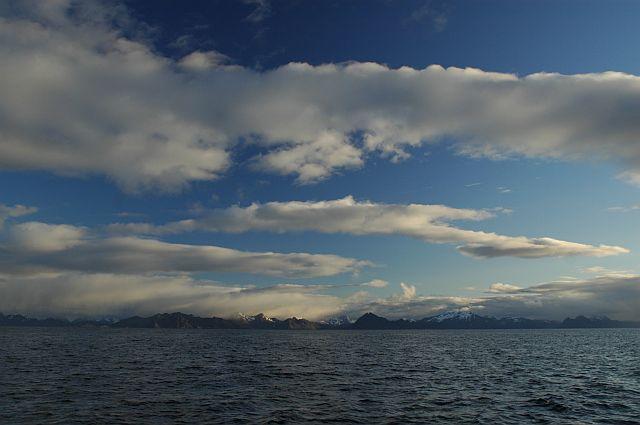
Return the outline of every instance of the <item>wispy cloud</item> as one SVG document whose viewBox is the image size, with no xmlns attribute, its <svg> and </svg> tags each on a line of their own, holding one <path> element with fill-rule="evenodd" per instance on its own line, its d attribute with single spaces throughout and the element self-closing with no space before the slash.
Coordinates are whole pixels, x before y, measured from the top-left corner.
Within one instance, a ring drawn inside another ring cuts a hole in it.
<svg viewBox="0 0 640 425">
<path fill-rule="evenodd" d="M 639 211 L 640 209 L 640 205 L 633 205 L 629 206 L 618 206 L 608 207 L 606 210 L 610 212 L 626 213 L 627 212 Z"/>
<path fill-rule="evenodd" d="M 502 283 L 495 283 L 491 285 L 488 291 L 490 293 L 512 293 L 517 292 L 523 288 L 520 287 L 515 285 Z"/>
<path fill-rule="evenodd" d="M 420 295 L 415 285 L 401 283 L 400 292 L 385 298 L 374 297 L 361 290 L 346 296 L 340 296 L 325 294 L 331 285 L 282 284 L 259 288 L 249 285 L 224 285 L 209 281 L 197 281 L 186 275 L 135 275 L 121 274 L 65 272 L 23 276 L 0 276 L 0 311 L 7 313 L 19 312 L 40 315 L 84 316 L 150 314 L 161 312 L 181 311 L 206 316 L 232 317 L 238 313 L 255 314 L 262 312 L 280 318 L 295 316 L 318 320 L 347 313 L 355 317 L 369 311 L 391 318 L 421 318 L 450 310 L 468 309 L 479 314 L 499 317 L 510 316 L 560 320 L 568 316 L 585 315 L 606 315 L 613 318 L 627 320 L 640 320 L 640 276 L 609 276 L 583 280 L 562 280 L 526 287 L 507 284 L 492 284 L 489 294 L 468 297 Z"/>
<path fill-rule="evenodd" d="M 447 243 L 462 244 L 457 248 L 461 253 L 475 257 L 486 258 L 505 256 L 528 258 L 581 255 L 590 256 L 606 256 L 627 253 L 627 249 L 621 247 L 602 245 L 597 246 L 559 240 L 548 237 L 534 238 L 506 236 L 487 232 L 467 230 L 451 225 L 452 221 L 479 221 L 488 219 L 501 212 L 509 213 L 510 209 L 484 210 L 459 209 L 441 205 L 410 204 L 406 205 L 360 202 L 349 196 L 342 199 L 316 202 L 271 202 L 263 204 L 254 203 L 247 207 L 235 207 L 207 211 L 199 218 L 177 221 L 158 226 L 147 223 L 135 223 L 113 224 L 108 228 L 113 232 L 123 234 L 167 234 L 197 231 L 237 233 L 251 231 L 287 232 L 306 231 L 315 231 L 323 233 L 342 233 L 356 235 L 402 235 L 420 239 L 432 243 Z"/>
<path fill-rule="evenodd" d="M 384 288 L 388 286 L 388 282 L 384 280 L 378 279 L 373 279 L 373 280 L 361 284 L 361 286 L 363 286 L 375 288 Z"/>
<path fill-rule="evenodd" d="M 246 21 L 256 24 L 262 22 L 270 16 L 272 11 L 271 4 L 270 0 L 243 0 L 244 3 L 254 6 L 253 11 L 248 15 L 245 18 Z"/>
<path fill-rule="evenodd" d="M 19 217 L 35 213 L 38 209 L 34 207 L 30 207 L 22 205 L 17 205 L 11 206 L 0 204 L 0 229 L 2 229 L 6 220 L 10 218 Z"/>
<path fill-rule="evenodd" d="M 302 285 L 280 285 L 258 288 L 247 285 L 224 285 L 209 281 L 197 281 L 186 275 L 146 275 L 65 273 L 24 277 L 0 278 L 0 311 L 7 313 L 26 313 L 38 315 L 61 315 L 69 317 L 88 316 L 127 316 L 135 314 L 143 315 L 179 311 L 206 316 L 232 317 L 240 313 L 250 314 L 265 313 L 271 316 L 284 318 L 293 316 L 317 319 L 332 315 L 344 308 L 350 299 L 317 293 L 321 288 Z"/>
<path fill-rule="evenodd" d="M 89 229 L 68 225 L 55 225 L 37 222 L 28 222 L 12 226 L 9 230 L 9 237 L 0 247 L 0 270 L 4 273 L 29 275 L 33 274 L 64 271 L 91 273 L 139 274 L 165 272 L 230 272 L 280 276 L 317 277 L 357 271 L 371 262 L 325 254 L 256 252 L 243 251 L 215 246 L 190 245 L 170 243 L 157 240 L 132 237 L 103 237 L 90 233 Z"/>
<path fill-rule="evenodd" d="M 449 11 L 446 3 L 441 1 L 425 0 L 422 5 L 412 11 L 407 22 L 422 23 L 426 22 L 432 25 L 434 31 L 439 32 L 443 31 L 447 25 L 449 17 Z"/>
</svg>

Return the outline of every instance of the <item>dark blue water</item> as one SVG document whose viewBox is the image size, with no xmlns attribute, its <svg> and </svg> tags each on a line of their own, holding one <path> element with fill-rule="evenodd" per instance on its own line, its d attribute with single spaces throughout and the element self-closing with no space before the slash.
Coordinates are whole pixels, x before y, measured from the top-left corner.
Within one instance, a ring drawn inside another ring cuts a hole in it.
<svg viewBox="0 0 640 425">
<path fill-rule="evenodd" d="M 364 331 L 259 331 L 0 328 L 0 423 L 72 424 L 129 423 L 145 424 L 192 423 L 483 423 L 488 424 L 565 423 L 640 423 L 640 330 Z"/>
</svg>

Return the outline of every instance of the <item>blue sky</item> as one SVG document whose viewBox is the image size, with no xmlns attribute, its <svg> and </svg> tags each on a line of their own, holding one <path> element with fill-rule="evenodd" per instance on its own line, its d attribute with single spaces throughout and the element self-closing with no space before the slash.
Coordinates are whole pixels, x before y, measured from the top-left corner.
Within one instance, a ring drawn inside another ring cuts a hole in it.
<svg viewBox="0 0 640 425">
<path fill-rule="evenodd" d="M 0 205 L 36 207 L 35 212 L 7 217 L 3 232 L 3 264 L 19 267 L 3 278 L 10 301 L 0 306 L 5 310 L 29 309 L 36 314 L 91 315 L 82 279 L 126 279 L 100 291 L 120 293 L 119 284 L 130 288 L 147 279 L 188 279 L 188 284 L 274 293 L 264 306 L 268 313 L 319 317 L 370 308 L 385 312 L 385 306 L 437 299 L 420 311 L 407 307 L 407 316 L 433 313 L 443 304 L 446 308 L 487 307 L 481 299 L 498 282 L 520 287 L 500 296 L 518 298 L 516 291 L 568 277 L 590 285 L 599 278 L 634 286 L 639 243 L 635 230 L 640 216 L 637 185 L 632 184 L 636 164 L 638 85 L 621 74 L 606 77 L 606 70 L 633 76 L 640 72 L 634 49 L 640 4 L 630 1 L 278 1 L 239 1 L 87 3 L 84 7 L 64 0 L 49 8 L 14 1 L 0 9 L 7 30 L 25 37 L 34 22 L 50 35 L 47 44 L 5 34 L 0 42 L 8 56 L 13 94 L 0 107 L 0 137 L 6 146 L 0 180 Z M 586 245 L 569 253 L 536 255 L 490 255 L 486 258 L 461 254 L 455 247 L 472 242 L 458 239 L 437 243 L 419 229 L 391 231 L 319 230 L 314 222 L 299 230 L 251 227 L 243 232 L 195 230 L 168 233 L 138 232 L 111 234 L 110 223 L 142 223 L 158 226 L 185 219 L 204 217 L 257 203 L 304 201 L 310 204 L 348 197 L 377 206 L 420 204 L 490 212 L 492 216 L 476 221 L 443 220 L 453 227 L 514 237 L 547 238 Z M 223 247 L 248 252 L 327 254 L 369 263 L 320 273 L 261 272 L 260 268 L 224 267 L 131 268 L 132 272 L 55 263 L 41 248 L 26 256 L 17 241 L 77 237 L 85 244 L 108 244 L 116 236 L 173 244 Z M 366 117 L 332 140 L 346 114 L 322 120 L 266 113 L 233 116 L 235 108 L 243 113 L 263 101 L 277 111 L 301 100 L 298 93 L 322 78 L 318 66 L 333 63 L 336 79 L 349 79 L 348 63 L 375 62 L 379 68 L 354 70 L 369 75 L 385 74 L 367 90 L 345 93 L 357 79 L 318 100 L 321 90 L 309 96 L 310 114 L 325 107 L 358 115 L 363 108 L 347 106 L 371 95 L 368 115 L 375 113 L 377 101 L 388 118 L 381 131 L 401 127 L 373 148 L 366 146 Z M 488 105 L 499 104 L 501 94 L 491 92 L 495 80 L 488 72 L 520 78 L 513 98 L 524 109 L 549 102 L 549 129 L 530 128 L 526 111 L 511 120 L 524 123 L 521 134 L 496 112 L 494 119 L 474 110 L 486 94 Z M 415 99 L 396 70 L 404 66 L 418 70 L 436 64 L 446 68 L 478 68 L 489 86 L 476 89 L 473 74 L 467 73 L 432 99 Z M 72 274 L 79 287 L 59 287 L 60 301 L 42 304 L 17 302 L 32 293 L 24 279 L 30 275 Z M 151 285 L 148 305 L 124 297 L 99 314 L 142 312 L 179 306 L 201 314 L 231 314 L 214 302 L 204 307 L 191 302 L 160 304 Z M 399 119 L 421 113 L 419 104 L 450 104 L 450 123 L 433 138 L 419 124 L 397 124 Z M 624 315 L 628 305 L 605 310 L 600 304 L 570 304 L 567 313 Z M 74 236 L 58 233 L 36 234 L 19 224 L 36 222 L 84 230 Z M 539 87 L 525 76 L 542 72 L 568 75 L 592 73 L 603 81 L 566 80 L 552 75 Z M 171 143 L 198 137 L 195 151 L 172 150 Z M 227 132 L 224 139 L 204 154 L 209 132 Z M 530 316 L 563 315 L 566 311 L 521 309 Z M 305 160 L 325 167 L 316 175 L 305 175 Z M 287 149 L 300 142 L 312 151 L 294 157 Z M 119 143 L 132 153 L 111 155 L 109 146 Z M 458 87 L 479 91 L 468 102 Z M 26 57 L 31 68 L 23 77 L 17 70 Z M 470 152 L 476 138 L 482 139 L 483 153 Z M 97 41 L 77 46 L 69 40 L 79 37 Z M 352 286 L 376 280 L 388 282 L 385 286 Z M 285 68 L 290 62 L 310 64 L 296 71 Z M 103 72 L 86 65 L 91 60 L 102 61 Z M 20 153 L 23 146 L 35 147 L 29 159 Z M 236 303 L 250 313 L 263 306 Z M 628 252 L 599 250 L 602 245 L 624 248 Z M 547 147 L 544 138 L 551 130 L 554 146 Z M 558 136 L 566 126 L 576 130 L 569 136 Z M 302 82 L 290 91 L 287 84 L 299 77 Z M 53 106 L 30 106 L 33 98 Z M 310 307 L 319 300 L 327 305 L 317 311 Z M 212 166 L 225 152 L 225 165 Z M 111 100 L 125 106 L 109 111 Z M 120 118 L 128 130 L 117 133 Z M 519 303 L 503 311 L 518 313 Z M 417 142 L 403 143 L 415 134 Z M 400 282 L 416 290 L 406 292 Z"/>
</svg>

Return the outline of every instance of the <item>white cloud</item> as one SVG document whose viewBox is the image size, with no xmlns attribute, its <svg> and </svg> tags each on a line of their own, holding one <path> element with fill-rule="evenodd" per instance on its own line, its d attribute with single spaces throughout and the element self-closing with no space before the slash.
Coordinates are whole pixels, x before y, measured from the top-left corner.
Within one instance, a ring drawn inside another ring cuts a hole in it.
<svg viewBox="0 0 640 425">
<path fill-rule="evenodd" d="M 630 170 L 618 174 L 617 177 L 620 180 L 632 185 L 636 186 L 640 186 L 640 171 L 636 170 Z"/>
<path fill-rule="evenodd" d="M 9 231 L 10 236 L 4 245 L 0 245 L 0 268 L 4 273 L 27 274 L 56 271 L 68 271 L 128 274 L 162 272 L 236 272 L 280 276 L 316 277 L 356 271 L 371 263 L 333 255 L 297 253 L 251 252 L 213 246 L 204 246 L 169 243 L 157 240 L 131 237 L 117 237 L 105 238 L 88 234 L 85 229 L 67 225 L 52 225 L 30 221 L 13 227 Z"/>
<path fill-rule="evenodd" d="M 245 18 L 246 21 L 254 24 L 258 24 L 262 22 L 266 19 L 271 15 L 271 5 L 270 0 L 243 0 L 244 3 L 255 6 L 254 10 L 248 15 Z"/>
<path fill-rule="evenodd" d="M 416 296 L 416 286 L 412 285 L 402 282 L 401 281 L 400 285 L 402 290 L 402 293 L 400 297 L 405 300 L 409 300 L 415 298 Z"/>
<path fill-rule="evenodd" d="M 264 313 L 270 316 L 285 318 L 293 316 L 318 319 L 330 316 L 344 309 L 350 299 L 321 294 L 313 286 L 293 285 L 279 285 L 262 288 L 247 286 L 225 286 L 212 282 L 197 281 L 187 276 L 134 275 L 101 273 L 97 274 L 66 273 L 58 275 L 44 275 L 32 277 L 22 277 L 0 278 L 0 310 L 4 313 L 25 313 L 42 316 L 50 315 L 76 317 L 151 315 L 160 312 L 172 312 L 179 311 L 203 316 L 232 317 L 238 313 L 253 314 Z"/>
<path fill-rule="evenodd" d="M 276 172 L 280 174 L 298 174 L 298 183 L 312 183 L 330 176 L 338 168 L 357 168 L 364 164 L 361 151 L 349 143 L 345 136 L 334 132 L 328 132 L 319 135 L 315 140 L 303 143 L 294 143 L 277 149 L 258 158 L 256 168 L 263 170 Z"/>
<path fill-rule="evenodd" d="M 55 8 L 47 2 L 17 3 L 0 17 L 0 73 L 4 76 L 0 83 L 0 167 L 12 169 L 44 169 L 66 174 L 99 173 L 111 177 L 124 187 L 133 190 L 150 186 L 173 189 L 193 180 L 213 179 L 229 165 L 226 137 L 194 116 L 184 105 L 190 103 L 189 77 L 178 70 L 170 60 L 156 55 L 143 43 L 127 39 L 104 23 L 106 10 L 91 2 L 74 4 L 76 19 L 67 14 L 67 2 L 55 2 Z M 6 14 L 18 10 L 18 16 Z"/>
<path fill-rule="evenodd" d="M 495 283 L 491 285 L 488 292 L 493 293 L 509 293 L 516 292 L 522 288 L 518 286 L 510 284 L 499 283 Z"/>
<path fill-rule="evenodd" d="M 228 232 L 267 231 L 275 232 L 314 231 L 325 233 L 343 233 L 356 235 L 389 234 L 405 235 L 433 243 L 461 243 L 457 250 L 466 255 L 481 258 L 508 256 L 527 258 L 582 255 L 599 257 L 627 253 L 627 248 L 603 245 L 596 246 L 559 240 L 547 237 L 535 238 L 505 236 L 487 232 L 467 230 L 452 226 L 449 221 L 466 220 L 478 221 L 490 218 L 497 212 L 511 212 L 500 208 L 494 211 L 451 208 L 443 205 L 410 204 L 406 205 L 360 202 L 349 196 L 342 199 L 315 202 L 305 201 L 254 203 L 246 207 L 236 206 L 224 209 L 207 210 L 201 217 L 156 226 L 146 223 L 113 224 L 109 230 L 118 233 L 166 234 L 193 231 Z"/>
<path fill-rule="evenodd" d="M 384 280 L 380 279 L 373 279 L 373 280 L 361 284 L 361 286 L 366 286 L 374 288 L 384 288 L 388 286 L 388 282 Z"/>
<path fill-rule="evenodd" d="M 504 256 L 511 256 L 525 258 L 559 257 L 568 256 L 588 256 L 601 257 L 624 254 L 631 252 L 627 249 L 619 246 L 601 245 L 593 245 L 564 241 L 546 237 L 537 238 L 515 237 L 500 236 L 494 241 L 483 242 L 479 243 L 473 242 L 458 248 L 461 253 L 474 257 L 483 258 L 488 258 Z"/>
<path fill-rule="evenodd" d="M 547 158 L 605 160 L 625 165 L 627 169 L 620 178 L 637 183 L 640 166 L 640 122 L 635 113 L 640 107 L 640 77 L 617 72 L 571 75 L 540 73 L 525 76 L 437 66 L 393 69 L 372 62 L 316 65 L 294 63 L 264 72 L 224 64 L 226 59 L 218 52 L 194 52 L 177 61 L 160 56 L 140 39 L 129 39 L 111 23 L 127 26 L 127 35 L 143 25 L 122 14 L 91 2 L 73 4 L 58 2 L 18 2 L 0 9 L 0 74 L 0 167 L 12 169 L 40 169 L 69 174 L 105 174 L 130 191 L 151 186 L 172 190 L 191 181 L 214 179 L 231 165 L 230 153 L 241 136 L 262 146 L 264 154 L 255 158 L 254 165 L 263 170 L 295 176 L 300 183 L 316 182 L 339 170 L 363 166 L 367 157 L 376 154 L 398 161 L 409 156 L 407 147 L 453 139 L 460 154 L 496 158 L 514 155 Z M 257 2 L 260 17 L 269 2 Z"/>
<path fill-rule="evenodd" d="M 194 51 L 181 59 L 178 64 L 185 69 L 195 71 L 202 71 L 226 64 L 230 61 L 229 57 L 221 53 L 214 51 L 208 51 L 204 52 L 198 51 Z"/>
<path fill-rule="evenodd" d="M 587 273 L 596 274 L 600 274 L 608 272 L 609 270 L 601 266 L 591 266 L 593 267 L 588 267 L 583 270 Z"/>
<path fill-rule="evenodd" d="M 86 235 L 86 229 L 68 225 L 54 225 L 38 222 L 28 222 L 16 225 L 10 228 L 9 233 L 10 246 L 19 251 L 29 251 L 38 253 L 43 252 L 50 252 L 66 250 L 82 243 L 83 239 Z"/>
<path fill-rule="evenodd" d="M 624 213 L 629 212 L 636 211 L 640 210 L 640 205 L 632 205 L 630 206 L 618 206 L 608 207 L 606 210 L 610 212 L 619 212 Z"/>
<path fill-rule="evenodd" d="M 632 271 L 626 270 L 614 270 L 599 266 L 586 267 L 588 268 L 583 269 L 583 272 L 595 275 L 599 277 L 630 277 L 636 275 Z"/>
<path fill-rule="evenodd" d="M 354 316 L 370 311 L 391 318 L 421 318 L 450 310 L 468 309 L 482 315 L 501 317 L 509 316 L 559 320 L 580 315 L 602 315 L 621 320 L 640 320 L 640 275 L 627 275 L 625 276 L 602 276 L 585 280 L 562 280 L 521 288 L 514 285 L 494 284 L 490 288 L 499 293 L 474 297 L 436 296 L 415 295 L 409 298 L 394 296 L 387 298 L 369 298 L 349 305 L 346 310 Z"/>
<path fill-rule="evenodd" d="M 19 217 L 35 213 L 38 209 L 34 207 L 29 207 L 22 205 L 17 205 L 11 206 L 0 204 L 0 229 L 2 229 L 6 220 L 9 218 Z"/>
<path fill-rule="evenodd" d="M 403 293 L 384 298 L 374 298 L 368 293 L 359 291 L 347 296 L 328 295 L 323 293 L 332 286 L 285 284 L 259 288 L 248 285 L 223 285 L 213 282 L 195 280 L 185 275 L 143 275 L 64 272 L 24 276 L 0 276 L 0 311 L 43 316 L 51 315 L 72 317 L 83 316 L 112 316 L 149 315 L 157 313 L 178 311 L 206 316 L 231 317 L 238 313 L 255 314 L 262 312 L 268 315 L 283 318 L 294 316 L 317 320 L 347 314 L 353 317 L 371 311 L 389 318 L 411 318 L 418 319 L 450 310 L 466 309 L 484 315 L 500 317 L 508 316 L 560 320 L 578 315 L 603 315 L 622 320 L 640 320 L 640 276 L 606 276 L 586 280 L 560 281 L 531 286 L 490 295 L 467 297 L 419 295 L 413 285 L 401 285 Z"/>
</svg>

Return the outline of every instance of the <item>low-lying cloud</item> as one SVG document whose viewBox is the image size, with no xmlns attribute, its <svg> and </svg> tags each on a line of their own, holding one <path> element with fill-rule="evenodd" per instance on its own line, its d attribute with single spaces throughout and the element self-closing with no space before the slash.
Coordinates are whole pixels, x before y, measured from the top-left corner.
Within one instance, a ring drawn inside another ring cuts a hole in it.
<svg viewBox="0 0 640 425">
<path fill-rule="evenodd" d="M 446 311 L 464 309 L 483 315 L 502 317 L 506 316 L 561 320 L 568 316 L 585 315 L 604 315 L 621 320 L 640 320 L 640 275 L 600 276 L 585 280 L 564 280 L 521 288 L 514 285 L 492 285 L 491 293 L 472 297 L 439 296 L 419 295 L 414 285 L 403 283 L 399 293 L 385 298 L 375 297 L 365 291 L 360 290 L 345 296 L 326 294 L 334 285 L 316 285 L 282 284 L 259 288 L 248 285 L 224 285 L 209 281 L 198 281 L 186 275 L 140 275 L 97 273 L 64 272 L 24 276 L 0 276 L 0 311 L 7 313 L 23 313 L 41 316 L 83 317 L 149 315 L 161 312 L 180 311 L 204 316 L 233 317 L 238 313 L 251 314 L 263 313 L 280 318 L 296 316 L 316 320 L 345 315 L 356 317 L 368 311 L 390 318 L 403 318 L 418 319 Z"/>
<path fill-rule="evenodd" d="M 602 315 L 621 320 L 640 320 L 640 275 L 606 275 L 584 280 L 577 279 L 556 281 L 523 288 L 513 284 L 493 284 L 485 295 L 470 297 L 412 295 L 407 297 L 404 285 L 401 294 L 387 298 L 370 299 L 350 306 L 350 314 L 354 316 L 370 311 L 391 318 L 412 318 L 417 319 L 452 310 L 468 309 L 478 314 L 499 317 L 522 317 L 558 320 L 579 315 L 595 316 Z"/>
<path fill-rule="evenodd" d="M 197 281 L 186 275 L 169 276 L 157 275 L 148 276 L 104 273 L 93 274 L 79 273 L 65 273 L 27 277 L 0 277 L 0 310 L 4 313 L 26 313 L 39 316 L 94 317 L 106 316 L 125 317 L 132 315 L 151 315 L 160 312 L 174 312 L 179 311 L 203 316 L 234 317 L 239 313 L 248 314 L 265 313 L 269 315 L 283 318 L 295 316 L 318 320 L 343 309 L 348 301 L 334 296 L 319 294 L 317 289 L 312 286 L 294 285 L 279 285 L 263 288 L 247 286 L 226 286 L 213 282 Z"/>
<path fill-rule="evenodd" d="M 532 238 L 521 236 L 514 237 L 479 231 L 467 230 L 453 226 L 449 222 L 462 220 L 479 221 L 493 217 L 496 212 L 485 210 L 461 209 L 440 205 L 410 204 L 406 205 L 373 203 L 364 201 L 360 202 L 349 196 L 342 199 L 315 202 L 305 201 L 254 203 L 246 207 L 235 206 L 228 208 L 205 211 L 201 217 L 158 225 L 143 223 L 113 224 L 109 229 L 115 233 L 168 234 L 193 231 L 226 232 L 268 231 L 277 233 L 303 231 L 314 231 L 324 233 L 342 233 L 356 235 L 403 235 L 434 243 L 445 243 L 462 244 L 457 248 L 463 254 L 479 258 L 487 258 L 507 256 L 526 258 L 574 256 L 592 256 L 601 257 L 628 253 L 627 249 L 617 246 L 584 244 L 559 240 L 548 237 Z"/>
<path fill-rule="evenodd" d="M 309 277 L 328 276 L 348 272 L 355 272 L 371 263 L 364 261 L 332 255 L 301 253 L 250 252 L 215 246 L 205 246 L 170 243 L 157 240 L 132 237 L 104 237 L 93 235 L 86 229 L 68 225 L 54 225 L 36 222 L 29 222 L 16 225 L 9 229 L 7 240 L 0 247 L 0 269 L 3 273 L 28 274 L 58 271 L 74 271 L 88 273 L 138 274 L 164 272 L 236 272 L 276 276 Z"/>
</svg>

